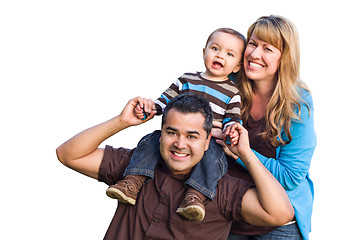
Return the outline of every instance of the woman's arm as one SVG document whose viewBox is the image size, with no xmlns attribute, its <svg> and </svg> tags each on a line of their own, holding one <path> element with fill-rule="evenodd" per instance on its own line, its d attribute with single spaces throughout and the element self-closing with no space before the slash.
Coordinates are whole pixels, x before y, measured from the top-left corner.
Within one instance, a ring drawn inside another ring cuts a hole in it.
<svg viewBox="0 0 360 240">
<path fill-rule="evenodd" d="M 310 115 L 307 107 L 303 103 L 301 106 L 301 122 L 297 121 L 293 121 L 293 124 L 290 129 L 292 137 L 292 141 L 288 144 L 278 147 L 277 158 L 268 158 L 253 150 L 254 153 L 263 164 L 274 176 L 286 190 L 294 190 L 303 180 L 309 171 L 312 156 L 314 152 L 316 144 L 316 137 L 314 127 L 314 118 L 311 95 L 309 95 L 307 100 L 310 108 Z M 240 157 L 237 161 L 240 165 L 246 168 L 245 164 L 242 161 Z"/>
<path fill-rule="evenodd" d="M 282 225 L 290 221 L 294 215 L 294 211 L 291 203 L 284 189 L 275 178 L 264 166 L 259 160 L 250 148 L 247 130 L 239 124 L 234 124 L 231 130 L 237 130 L 240 136 L 238 145 L 228 147 L 235 154 L 240 157 L 250 173 L 256 186 L 256 189 L 251 189 L 246 192 L 242 200 L 241 210 L 241 214 L 245 221 L 251 224 L 261 226 L 277 226 Z"/>
</svg>

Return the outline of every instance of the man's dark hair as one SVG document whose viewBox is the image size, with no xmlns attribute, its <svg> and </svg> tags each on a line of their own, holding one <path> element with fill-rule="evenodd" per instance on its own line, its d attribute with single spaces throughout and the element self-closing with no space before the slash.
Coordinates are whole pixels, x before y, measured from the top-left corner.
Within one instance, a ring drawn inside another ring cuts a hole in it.
<svg viewBox="0 0 360 240">
<path fill-rule="evenodd" d="M 174 109 L 182 113 L 195 113 L 200 112 L 205 119 L 204 123 L 203 128 L 206 132 L 208 138 L 212 128 L 213 114 L 208 100 L 200 96 L 193 93 L 186 92 L 181 94 L 170 100 L 163 111 L 162 122 L 162 127 L 165 123 L 169 110 Z"/>
</svg>

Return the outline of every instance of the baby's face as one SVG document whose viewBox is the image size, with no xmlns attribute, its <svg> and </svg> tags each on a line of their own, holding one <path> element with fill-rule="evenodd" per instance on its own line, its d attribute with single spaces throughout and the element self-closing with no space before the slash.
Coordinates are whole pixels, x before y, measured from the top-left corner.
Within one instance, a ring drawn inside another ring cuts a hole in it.
<svg viewBox="0 0 360 240">
<path fill-rule="evenodd" d="M 212 80 L 226 80 L 228 75 L 234 72 L 238 72 L 240 69 L 240 63 L 242 59 L 242 55 L 244 48 L 244 43 L 239 38 L 228 33 L 220 32 L 215 32 L 211 37 L 206 47 L 203 51 L 204 65 L 205 63 L 206 71 L 204 77 L 208 78 Z"/>
</svg>

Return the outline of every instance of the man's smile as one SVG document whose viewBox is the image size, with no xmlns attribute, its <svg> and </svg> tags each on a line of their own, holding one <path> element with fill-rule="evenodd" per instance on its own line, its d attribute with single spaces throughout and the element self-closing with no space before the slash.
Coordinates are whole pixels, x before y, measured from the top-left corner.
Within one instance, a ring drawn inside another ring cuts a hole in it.
<svg viewBox="0 0 360 240">
<path fill-rule="evenodd" d="M 174 157 L 176 159 L 182 159 L 187 157 L 191 154 L 185 153 L 184 153 L 176 151 L 171 151 L 171 153 Z"/>
</svg>

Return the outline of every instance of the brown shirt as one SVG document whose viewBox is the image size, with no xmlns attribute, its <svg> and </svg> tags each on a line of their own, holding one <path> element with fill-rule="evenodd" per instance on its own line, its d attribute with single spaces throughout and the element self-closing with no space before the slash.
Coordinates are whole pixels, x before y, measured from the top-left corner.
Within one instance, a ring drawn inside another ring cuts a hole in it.
<svg viewBox="0 0 360 240">
<path fill-rule="evenodd" d="M 137 201 L 135 206 L 123 204 L 118 204 L 116 211 L 104 239 L 129 239 L 133 240 L 142 239 L 226 239 L 228 235 L 231 225 L 231 221 L 237 222 L 241 220 L 241 206 L 242 198 L 245 193 L 252 185 L 239 179 L 226 175 L 219 181 L 217 188 L 217 195 L 213 201 L 208 199 L 204 202 L 206 213 L 204 220 L 200 222 L 187 220 L 175 213 L 178 207 L 185 194 L 184 182 L 189 175 L 173 175 L 165 166 L 162 160 L 159 163 L 155 171 L 155 176 L 154 180 L 147 183 L 142 187 L 138 195 Z M 117 149 L 107 146 L 104 155 L 99 171 L 99 180 L 109 185 L 114 184 L 121 179 L 124 171 L 129 162 L 134 150 L 121 148 Z"/>
</svg>

